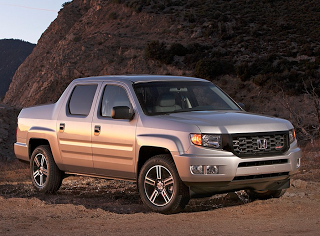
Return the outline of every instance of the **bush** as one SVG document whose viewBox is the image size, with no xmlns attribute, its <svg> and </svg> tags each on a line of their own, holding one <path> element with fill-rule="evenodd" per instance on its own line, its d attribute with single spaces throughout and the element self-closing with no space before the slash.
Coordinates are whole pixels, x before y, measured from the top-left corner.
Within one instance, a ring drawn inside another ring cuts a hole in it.
<svg viewBox="0 0 320 236">
<path fill-rule="evenodd" d="M 195 68 L 195 76 L 206 79 L 213 78 L 217 76 L 222 74 L 223 70 L 223 69 L 220 62 L 216 60 L 212 59 L 202 59 L 197 62 Z"/>
<path fill-rule="evenodd" d="M 165 43 L 163 42 L 160 43 L 157 39 L 157 41 L 153 41 L 147 44 L 147 45 L 145 48 L 145 58 L 148 59 L 152 59 L 157 60 L 163 63 L 169 64 L 171 63 L 173 59 L 173 55 L 165 48 L 167 48 Z"/>
<path fill-rule="evenodd" d="M 78 42 L 82 40 L 80 39 L 82 39 L 80 35 L 78 35 L 74 37 L 73 40 L 74 42 Z"/>
<path fill-rule="evenodd" d="M 112 0 L 112 3 L 118 4 L 122 4 L 123 2 L 123 0 Z"/>
<path fill-rule="evenodd" d="M 112 12 L 110 13 L 108 18 L 111 20 L 113 20 L 117 19 L 118 16 L 116 12 Z"/>
<path fill-rule="evenodd" d="M 243 82 L 249 80 L 251 76 L 250 70 L 249 66 L 247 62 L 243 62 L 245 63 L 241 63 L 241 64 L 236 66 L 235 69 L 236 74 Z"/>
<path fill-rule="evenodd" d="M 265 75 L 258 75 L 254 77 L 253 80 L 254 84 L 258 85 L 259 86 L 263 86 L 266 82 L 268 79 L 269 78 Z"/>
<path fill-rule="evenodd" d="M 64 3 L 60 6 L 63 8 L 71 3 L 73 1 L 69 1 Z"/>
<path fill-rule="evenodd" d="M 204 53 L 208 50 L 212 48 L 212 46 L 202 45 L 198 43 L 191 43 L 193 44 L 188 44 L 187 46 L 188 54 L 199 53 Z"/>
<path fill-rule="evenodd" d="M 179 56 L 184 56 L 188 53 L 188 49 L 181 44 L 179 43 L 173 43 L 170 47 L 170 49 L 169 50 L 171 54 Z"/>
</svg>

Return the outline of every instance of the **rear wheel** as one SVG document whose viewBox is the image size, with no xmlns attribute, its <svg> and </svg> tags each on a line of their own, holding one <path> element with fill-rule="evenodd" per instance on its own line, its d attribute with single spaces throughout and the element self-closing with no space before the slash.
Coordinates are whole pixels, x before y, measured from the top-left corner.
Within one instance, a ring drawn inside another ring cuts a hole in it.
<svg viewBox="0 0 320 236">
<path fill-rule="evenodd" d="M 282 189 L 280 190 L 266 190 L 262 191 L 254 190 L 248 190 L 246 191 L 249 196 L 249 198 L 253 200 L 258 199 L 262 199 L 260 200 L 274 198 L 279 198 L 285 194 L 286 190 L 287 189 Z"/>
<path fill-rule="evenodd" d="M 30 164 L 31 177 L 32 183 L 36 190 L 40 192 L 47 193 L 52 193 L 57 191 L 60 187 L 62 182 L 63 176 L 63 172 L 61 172 L 54 161 L 52 153 L 50 147 L 47 145 L 43 145 L 37 147 L 33 152 L 31 157 Z"/>
<path fill-rule="evenodd" d="M 182 182 L 179 176 L 174 163 L 169 155 L 157 155 L 148 160 L 143 166 L 140 172 L 138 182 L 138 187 L 141 198 L 145 205 L 146 205 L 151 209 L 156 212 L 167 214 L 174 213 L 181 211 L 186 205 L 189 202 L 190 196 L 188 187 Z"/>
</svg>

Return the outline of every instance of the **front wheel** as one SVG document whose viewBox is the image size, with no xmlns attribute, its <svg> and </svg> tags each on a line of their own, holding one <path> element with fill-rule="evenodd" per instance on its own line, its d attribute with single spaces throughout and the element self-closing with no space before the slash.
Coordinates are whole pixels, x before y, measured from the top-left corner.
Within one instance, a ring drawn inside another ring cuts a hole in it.
<svg viewBox="0 0 320 236">
<path fill-rule="evenodd" d="M 56 192 L 60 188 L 62 181 L 63 177 L 63 173 L 59 169 L 54 161 L 54 159 L 50 147 L 47 145 L 39 146 L 33 151 L 30 162 L 30 167 L 32 183 L 36 190 L 40 192 L 47 193 L 51 193 Z"/>
<path fill-rule="evenodd" d="M 182 182 L 179 176 L 174 163 L 172 160 L 170 155 L 157 155 L 148 160 L 143 166 L 140 172 L 138 180 L 138 187 L 141 198 L 145 205 L 146 205 L 152 210 L 156 212 L 167 214 L 174 213 L 181 211 L 186 205 L 189 202 L 190 196 L 188 187 Z"/>
</svg>

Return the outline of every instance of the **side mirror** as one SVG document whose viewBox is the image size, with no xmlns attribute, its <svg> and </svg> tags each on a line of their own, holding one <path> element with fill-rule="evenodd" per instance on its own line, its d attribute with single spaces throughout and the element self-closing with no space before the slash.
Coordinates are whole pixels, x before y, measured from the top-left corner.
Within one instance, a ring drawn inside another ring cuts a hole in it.
<svg viewBox="0 0 320 236">
<path fill-rule="evenodd" d="M 241 103 L 238 103 L 239 106 L 244 110 L 245 110 L 245 104 Z"/>
<path fill-rule="evenodd" d="M 133 110 L 126 106 L 117 106 L 112 108 L 111 117 L 114 119 L 125 119 L 132 120 L 134 115 L 134 114 Z"/>
</svg>

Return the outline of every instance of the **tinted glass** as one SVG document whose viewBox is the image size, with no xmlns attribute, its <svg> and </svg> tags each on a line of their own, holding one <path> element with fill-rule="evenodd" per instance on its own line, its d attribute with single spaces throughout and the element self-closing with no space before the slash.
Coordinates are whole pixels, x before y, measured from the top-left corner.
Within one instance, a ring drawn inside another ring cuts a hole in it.
<svg viewBox="0 0 320 236">
<path fill-rule="evenodd" d="M 218 110 L 240 110 L 238 106 L 223 92 L 213 84 L 209 82 L 185 81 L 183 82 L 168 81 L 164 82 L 158 82 L 138 83 L 133 86 L 141 106 L 145 114 L 149 115 L 153 115 L 177 112 L 197 111 Z"/>
<path fill-rule="evenodd" d="M 96 91 L 97 85 L 79 85 L 74 88 L 71 97 L 69 101 L 69 110 L 70 114 L 75 115 L 83 115 L 87 116 L 89 114 L 92 104 L 94 96 Z"/>
<path fill-rule="evenodd" d="M 103 97 L 101 103 L 101 116 L 106 117 L 111 117 L 111 112 L 113 107 L 120 106 L 126 106 L 130 108 L 132 107 L 127 94 L 124 88 L 117 86 L 111 85 L 107 85 L 104 90 Z"/>
</svg>

